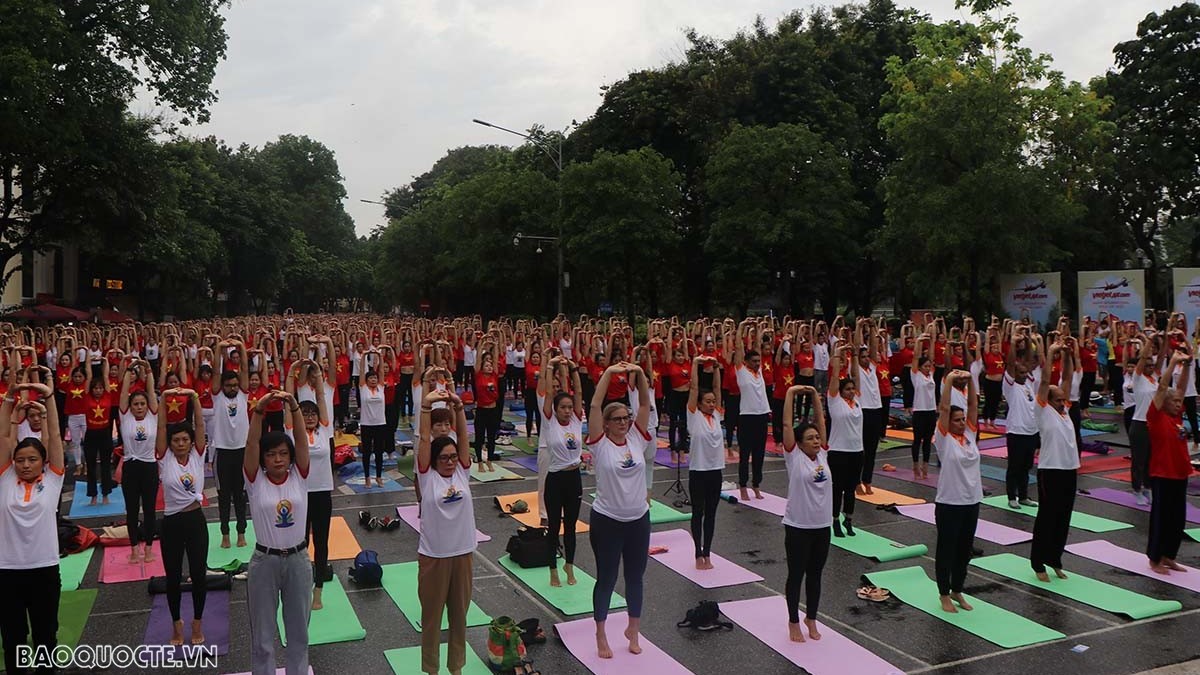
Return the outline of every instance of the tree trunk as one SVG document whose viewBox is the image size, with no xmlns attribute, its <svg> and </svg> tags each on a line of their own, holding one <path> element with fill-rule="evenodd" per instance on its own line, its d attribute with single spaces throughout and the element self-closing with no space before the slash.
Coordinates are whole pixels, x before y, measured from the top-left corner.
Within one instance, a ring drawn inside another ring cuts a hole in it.
<svg viewBox="0 0 1200 675">
<path fill-rule="evenodd" d="M 979 257 L 978 253 L 973 251 L 969 256 L 969 304 L 972 317 L 981 317 L 980 310 L 979 286 L 980 282 Z"/>
</svg>

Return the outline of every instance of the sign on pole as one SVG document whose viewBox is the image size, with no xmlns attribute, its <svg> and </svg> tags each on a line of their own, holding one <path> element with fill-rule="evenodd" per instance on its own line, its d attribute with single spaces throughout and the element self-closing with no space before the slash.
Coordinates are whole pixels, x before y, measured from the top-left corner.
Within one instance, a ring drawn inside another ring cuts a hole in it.
<svg viewBox="0 0 1200 675">
<path fill-rule="evenodd" d="M 1144 270 L 1131 270 L 1085 271 L 1078 272 L 1079 317 L 1088 316 L 1097 320 L 1102 312 L 1115 316 L 1121 320 L 1142 322 L 1145 303 Z"/>
<path fill-rule="evenodd" d="M 1057 315 L 1061 313 L 1061 272 L 1046 272 L 1044 273 L 999 275 L 1000 294 L 1003 308 L 1010 318 L 1018 320 L 1027 317 L 1037 325 L 1044 326 L 1057 319 Z"/>
<path fill-rule="evenodd" d="M 1192 326 L 1200 315 L 1200 268 L 1173 268 L 1173 275 L 1174 303 L 1173 311 L 1182 313 L 1186 316 L 1189 326 Z"/>
</svg>

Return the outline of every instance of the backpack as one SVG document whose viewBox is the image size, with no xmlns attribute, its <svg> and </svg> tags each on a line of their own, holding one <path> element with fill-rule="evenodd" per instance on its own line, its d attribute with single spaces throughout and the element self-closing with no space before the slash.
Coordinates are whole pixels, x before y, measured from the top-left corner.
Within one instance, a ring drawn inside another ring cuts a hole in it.
<svg viewBox="0 0 1200 675">
<path fill-rule="evenodd" d="M 523 631 L 509 616 L 500 616 L 493 620 L 489 627 L 487 645 L 489 662 L 494 670 L 505 670 L 512 669 L 523 663 L 526 653 L 526 649 L 521 637 Z"/>
<path fill-rule="evenodd" d="M 523 568 L 548 567 L 552 555 L 556 555 L 551 537 L 549 537 L 547 528 L 537 527 L 520 527 L 515 535 L 511 536 L 506 547 L 507 552 L 513 561 Z"/>
<path fill-rule="evenodd" d="M 356 584 L 365 585 L 381 585 L 383 574 L 383 569 L 379 562 L 377 552 L 370 550 L 362 550 L 355 556 L 353 568 L 349 572 L 350 577 Z"/>
<path fill-rule="evenodd" d="M 57 527 L 60 555 L 78 553 L 86 549 L 99 544 L 99 536 L 92 530 L 75 524 L 65 518 L 60 517 L 57 523 Z"/>
<path fill-rule="evenodd" d="M 688 627 L 703 631 L 710 631 L 724 628 L 732 631 L 732 623 L 720 620 L 720 612 L 718 603 L 714 601 L 701 601 L 696 608 L 688 610 L 684 620 L 677 623 L 677 627 Z"/>
</svg>

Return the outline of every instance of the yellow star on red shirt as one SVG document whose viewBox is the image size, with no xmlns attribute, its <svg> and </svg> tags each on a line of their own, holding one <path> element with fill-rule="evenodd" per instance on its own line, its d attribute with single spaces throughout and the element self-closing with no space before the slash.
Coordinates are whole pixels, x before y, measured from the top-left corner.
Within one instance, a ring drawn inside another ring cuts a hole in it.
<svg viewBox="0 0 1200 675">
<path fill-rule="evenodd" d="M 96 420 L 103 420 L 105 415 L 105 410 L 102 406 L 98 405 L 92 409 L 92 413 Z"/>
<path fill-rule="evenodd" d="M 59 376 L 59 383 L 65 385 L 70 381 L 70 374 L 64 373 Z"/>
<path fill-rule="evenodd" d="M 84 393 L 84 389 L 81 388 L 77 389 L 73 389 L 69 390 L 72 397 L 76 399 L 81 399 Z"/>
<path fill-rule="evenodd" d="M 339 374 L 343 371 L 343 367 L 341 363 L 337 363 L 339 364 L 336 364 L 336 370 Z"/>
<path fill-rule="evenodd" d="M 182 401 L 176 398 L 168 398 L 167 403 L 168 413 L 176 413 L 181 412 L 182 408 Z"/>
<path fill-rule="evenodd" d="M 793 385 L 794 377 L 791 373 L 783 375 L 783 382 L 785 387 L 789 387 Z"/>
<path fill-rule="evenodd" d="M 110 391 L 117 391 L 119 387 L 119 383 L 110 381 L 107 386 L 109 392 Z"/>
</svg>

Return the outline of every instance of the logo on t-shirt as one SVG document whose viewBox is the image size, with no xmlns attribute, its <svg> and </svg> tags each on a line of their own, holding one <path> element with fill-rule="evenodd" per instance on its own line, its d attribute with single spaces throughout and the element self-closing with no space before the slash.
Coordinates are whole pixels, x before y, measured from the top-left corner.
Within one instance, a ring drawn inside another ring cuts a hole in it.
<svg viewBox="0 0 1200 675">
<path fill-rule="evenodd" d="M 280 528 L 292 527 L 295 523 L 292 506 L 290 500 L 283 499 L 277 502 L 276 511 L 276 516 L 275 527 Z"/>
<path fill-rule="evenodd" d="M 135 428 L 134 439 L 136 441 L 143 442 L 148 440 L 148 435 L 146 429 L 144 425 L 139 425 Z"/>
<path fill-rule="evenodd" d="M 228 416 L 232 418 L 237 416 L 238 412 L 238 405 L 235 403 L 227 403 L 227 412 Z"/>
<path fill-rule="evenodd" d="M 813 472 L 812 479 L 813 483 L 822 483 L 828 481 L 828 475 L 824 466 L 819 464 L 818 465 Z"/>
<path fill-rule="evenodd" d="M 36 492 L 40 494 L 45 490 L 43 482 L 39 480 L 36 484 L 35 491 Z"/>
<path fill-rule="evenodd" d="M 442 496 L 442 503 L 447 504 L 457 502 L 463 499 L 463 491 L 454 485 L 450 485 Z"/>
<path fill-rule="evenodd" d="M 626 452 L 624 456 L 623 460 L 620 465 L 621 468 L 629 469 L 635 467 L 635 462 L 630 452 Z"/>
<path fill-rule="evenodd" d="M 572 450 L 579 449 L 578 440 L 576 436 L 573 432 L 567 432 L 564 436 L 564 443 L 567 449 Z"/>
<path fill-rule="evenodd" d="M 185 473 L 180 476 L 180 483 L 184 491 L 195 494 L 195 480 L 191 473 Z"/>
</svg>

